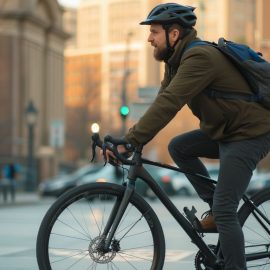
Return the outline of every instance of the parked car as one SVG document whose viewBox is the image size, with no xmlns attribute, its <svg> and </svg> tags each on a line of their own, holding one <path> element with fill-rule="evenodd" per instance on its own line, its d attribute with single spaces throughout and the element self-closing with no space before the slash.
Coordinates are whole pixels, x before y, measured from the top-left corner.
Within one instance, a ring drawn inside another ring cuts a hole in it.
<svg viewBox="0 0 270 270">
<path fill-rule="evenodd" d="M 114 173 L 114 167 L 110 165 L 106 165 L 106 166 L 95 174 L 88 175 L 84 177 L 79 181 L 78 181 L 77 185 L 80 185 L 88 183 L 99 182 L 104 182 L 121 183 L 121 180 L 126 179 L 127 171 L 128 170 L 124 170 L 125 174 L 126 175 L 120 174 L 117 177 Z M 144 166 L 150 174 L 154 179 L 168 195 L 174 195 L 175 193 L 172 186 L 171 180 L 172 176 L 175 172 L 167 169 L 161 168 L 156 167 L 151 165 L 145 164 Z M 155 199 L 156 197 L 154 193 L 142 179 L 138 179 L 136 183 L 136 191 L 141 195 L 150 199 Z"/>
<path fill-rule="evenodd" d="M 174 195 L 174 191 L 173 189 L 171 180 L 174 173 L 174 171 L 169 170 L 165 168 L 161 168 L 151 165 L 145 164 L 144 166 L 149 173 L 153 178 L 166 193 L 170 196 Z M 144 186 L 148 187 L 145 189 L 144 187 L 145 195 L 145 196 L 151 199 L 156 199 L 156 196 L 152 190 L 144 183 Z"/>
<path fill-rule="evenodd" d="M 148 171 L 154 179 L 165 192 L 170 196 L 181 195 L 179 194 L 190 195 L 195 194 L 195 190 L 194 189 L 187 179 L 184 174 L 177 171 L 172 170 L 164 168 L 159 168 L 154 166 L 148 165 L 144 165 Z M 155 198 L 155 194 L 154 194 L 151 189 L 147 190 L 148 196 L 149 197 L 154 199 Z M 192 191 L 192 194 L 185 192 L 184 186 L 189 186 L 188 189 Z M 178 181 L 181 179 L 183 181 Z M 179 186 L 181 185 L 182 187 Z"/>
<path fill-rule="evenodd" d="M 155 178 L 157 182 L 161 187 L 167 194 L 167 195 L 172 196 L 176 195 L 176 192 L 175 187 L 173 181 L 173 179 L 177 173 L 176 171 L 170 170 L 165 168 L 161 168 L 156 171 L 156 176 Z"/>
<path fill-rule="evenodd" d="M 198 196 L 194 188 L 190 182 L 184 174 L 179 172 L 175 172 L 175 173 L 171 180 L 174 191 L 176 195 L 187 196 Z M 209 173 L 211 179 L 216 180 L 217 180 L 218 176 L 219 169 L 219 165 L 215 163 L 211 164 L 206 164 L 206 167 Z M 202 178 L 201 181 L 204 181 Z"/>
<path fill-rule="evenodd" d="M 94 173 L 87 175 L 83 176 L 76 184 L 77 186 L 79 185 L 96 182 L 105 182 L 120 183 L 122 178 L 123 178 L 123 173 L 122 175 L 121 169 L 115 167 L 111 165 L 108 164 L 102 168 Z"/>
<path fill-rule="evenodd" d="M 83 177 L 78 181 L 76 185 L 78 186 L 84 184 L 98 182 L 107 182 L 121 184 L 122 181 L 126 180 L 127 173 L 127 169 L 122 169 L 118 167 L 115 167 L 109 164 L 107 164 L 107 165 L 97 172 L 90 175 L 87 175 Z M 150 190 L 147 184 L 140 180 L 138 180 L 136 186 L 136 191 L 143 196 L 153 199 L 153 193 L 149 192 Z"/>
<path fill-rule="evenodd" d="M 252 195 L 261 190 L 265 188 L 270 187 L 270 173 L 268 172 L 258 172 L 256 171 L 254 172 L 248 187 L 247 189 L 247 193 L 248 195 Z"/>
<path fill-rule="evenodd" d="M 156 181 L 160 186 L 169 196 L 180 195 L 192 196 L 197 195 L 193 187 L 183 173 L 182 173 L 164 168 L 160 168 L 150 165 L 145 164 L 144 166 L 150 174 Z M 121 183 L 121 181 L 126 179 L 127 171 L 126 169 L 122 170 L 118 168 L 118 174 L 114 167 L 108 164 L 103 168 L 95 173 L 87 175 L 83 177 L 78 181 L 76 185 L 79 185 L 96 182 L 104 182 Z M 156 197 L 154 193 L 143 180 L 138 179 L 136 186 L 136 191 L 143 196 L 151 199 L 155 199 Z M 211 176 L 217 175 L 218 171 L 217 166 L 209 167 Z M 122 173 L 124 170 L 124 176 Z"/>
<path fill-rule="evenodd" d="M 57 197 L 59 196 L 66 191 L 76 186 L 79 180 L 83 178 L 84 176 L 93 174 L 97 172 L 102 168 L 103 168 L 103 165 L 99 164 L 96 164 L 92 165 L 87 165 L 81 168 L 70 174 L 62 175 L 57 176 L 51 179 L 46 180 L 41 183 L 38 188 L 38 191 L 41 196 L 53 196 Z"/>
</svg>

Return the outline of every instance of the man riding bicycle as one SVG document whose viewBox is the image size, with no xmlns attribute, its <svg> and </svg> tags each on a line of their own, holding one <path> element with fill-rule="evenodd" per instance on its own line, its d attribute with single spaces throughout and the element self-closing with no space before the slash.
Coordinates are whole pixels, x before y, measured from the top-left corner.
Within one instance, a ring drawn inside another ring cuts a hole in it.
<svg viewBox="0 0 270 270">
<path fill-rule="evenodd" d="M 158 95 L 150 107 L 138 122 L 129 131 L 125 138 L 128 143 L 135 146 L 149 142 L 161 129 L 165 127 L 186 103 L 200 122 L 200 129 L 183 134 L 173 138 L 169 144 L 169 152 L 175 163 L 183 170 L 189 170 L 209 177 L 205 167 L 199 157 L 220 159 L 220 168 L 217 187 L 194 176 L 186 175 L 202 199 L 209 204 L 210 209 L 200 223 L 197 229 L 203 231 L 218 231 L 226 270 L 242 270 L 246 269 L 243 233 L 237 217 L 237 210 L 239 202 L 249 183 L 253 171 L 260 160 L 266 156 L 270 149 L 270 111 L 258 103 L 241 100 L 213 99 L 206 94 L 205 89 L 217 89 L 224 92 L 233 92 L 237 90 L 238 93 L 251 94 L 251 89 L 246 81 L 235 67 L 222 53 L 212 46 L 195 46 L 187 50 L 186 49 L 191 42 L 199 39 L 195 30 L 196 18 L 193 7 L 170 3 L 157 5 L 140 25 L 150 25 L 148 41 L 154 49 L 154 56 L 156 60 L 165 62 L 165 74 Z"/>
</svg>

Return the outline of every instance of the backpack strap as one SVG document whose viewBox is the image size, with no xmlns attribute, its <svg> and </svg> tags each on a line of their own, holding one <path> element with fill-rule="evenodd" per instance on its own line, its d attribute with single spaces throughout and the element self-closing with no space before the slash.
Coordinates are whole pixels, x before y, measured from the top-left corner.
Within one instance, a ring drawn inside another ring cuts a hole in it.
<svg viewBox="0 0 270 270">
<path fill-rule="evenodd" d="M 220 90 L 208 88 L 202 91 L 209 97 L 213 99 L 237 100 L 243 100 L 249 102 L 259 102 L 263 99 L 258 95 L 253 95 L 234 92 L 225 92 Z M 230 54 L 226 54 L 225 52 L 226 48 L 226 42 L 228 41 L 223 38 L 219 38 L 218 43 L 218 44 L 211 42 L 199 40 L 195 40 L 190 43 L 185 49 L 184 52 L 196 46 L 204 46 L 206 45 L 214 47 L 220 51 L 221 53 L 225 54 L 228 58 Z M 232 54 L 230 57 L 233 58 Z M 240 69 L 239 71 L 242 73 Z M 243 73 L 242 75 L 245 77 Z"/>
<path fill-rule="evenodd" d="M 256 95 L 242 94 L 244 93 L 230 92 L 230 93 L 214 89 L 212 89 L 208 88 L 210 89 L 205 89 L 203 92 L 209 97 L 213 99 L 217 99 L 234 100 L 243 100 L 249 102 L 260 102 L 261 100 L 260 96 Z"/>
<path fill-rule="evenodd" d="M 187 50 L 192 48 L 196 46 L 207 45 L 215 46 L 216 48 L 217 44 L 211 42 L 200 40 L 195 40 L 193 41 L 187 45 L 187 46 L 184 50 L 185 53 Z"/>
</svg>

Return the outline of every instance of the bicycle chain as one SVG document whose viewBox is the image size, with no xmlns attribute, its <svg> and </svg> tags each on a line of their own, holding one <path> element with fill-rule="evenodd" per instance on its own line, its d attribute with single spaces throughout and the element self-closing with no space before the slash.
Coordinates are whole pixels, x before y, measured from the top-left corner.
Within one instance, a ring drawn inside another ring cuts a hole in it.
<svg viewBox="0 0 270 270">
<path fill-rule="evenodd" d="M 201 251 L 200 249 L 195 256 L 194 262 L 195 264 L 195 269 L 198 270 L 215 270 L 211 267 L 206 265 L 205 259 L 206 259 L 204 255 Z M 214 251 L 215 251 L 216 246 L 214 245 L 208 245 L 211 250 Z"/>
</svg>

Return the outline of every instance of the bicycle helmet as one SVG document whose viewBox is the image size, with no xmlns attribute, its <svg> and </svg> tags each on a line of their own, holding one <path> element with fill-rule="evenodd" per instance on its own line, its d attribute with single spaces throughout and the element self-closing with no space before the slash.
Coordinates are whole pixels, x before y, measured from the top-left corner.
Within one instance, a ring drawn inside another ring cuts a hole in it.
<svg viewBox="0 0 270 270">
<path fill-rule="evenodd" d="M 153 23 L 155 23 L 163 25 L 174 24 L 174 23 L 178 24 L 184 28 L 191 28 L 195 26 L 197 17 L 194 13 L 195 8 L 194 7 L 181 5 L 174 3 L 168 3 L 164 4 L 160 4 L 153 8 L 145 20 L 140 23 L 142 25 L 150 25 Z"/>
</svg>

